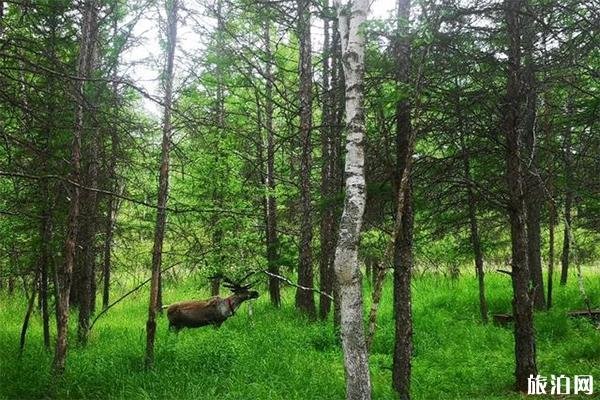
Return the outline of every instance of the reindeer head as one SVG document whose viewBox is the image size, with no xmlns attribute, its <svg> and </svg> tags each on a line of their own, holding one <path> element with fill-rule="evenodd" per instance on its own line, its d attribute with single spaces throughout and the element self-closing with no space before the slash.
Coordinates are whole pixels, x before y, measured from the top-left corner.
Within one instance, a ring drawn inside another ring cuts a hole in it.
<svg viewBox="0 0 600 400">
<path fill-rule="evenodd" d="M 224 282 L 223 286 L 229 289 L 239 298 L 243 301 L 253 299 L 259 298 L 259 293 L 254 290 L 249 290 L 257 283 L 255 282 L 243 285 L 242 283 L 254 273 L 249 273 L 237 282 L 227 277 L 223 277 Z"/>
</svg>

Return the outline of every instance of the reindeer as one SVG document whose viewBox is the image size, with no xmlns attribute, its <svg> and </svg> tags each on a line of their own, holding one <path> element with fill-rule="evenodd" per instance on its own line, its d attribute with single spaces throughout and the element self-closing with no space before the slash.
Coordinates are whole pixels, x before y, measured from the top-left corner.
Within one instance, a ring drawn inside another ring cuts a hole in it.
<svg viewBox="0 0 600 400">
<path fill-rule="evenodd" d="M 249 274 L 239 282 L 235 282 L 228 278 L 223 277 L 224 285 L 234 293 L 225 299 L 218 296 L 213 297 L 207 300 L 199 301 L 184 301 L 162 307 L 167 309 L 167 316 L 169 320 L 169 329 L 178 331 L 184 328 L 194 328 L 211 325 L 218 329 L 224 321 L 231 317 L 244 301 L 259 298 L 259 292 L 250 289 L 255 283 L 240 285 L 250 274 Z"/>
</svg>

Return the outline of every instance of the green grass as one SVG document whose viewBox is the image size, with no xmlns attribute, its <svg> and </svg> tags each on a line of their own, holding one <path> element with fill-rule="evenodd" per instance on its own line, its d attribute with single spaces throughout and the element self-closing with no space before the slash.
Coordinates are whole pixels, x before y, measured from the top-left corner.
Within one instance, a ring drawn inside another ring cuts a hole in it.
<svg viewBox="0 0 600 400">
<path fill-rule="evenodd" d="M 143 291 L 129 298 L 112 310 L 96 324 L 86 347 L 71 346 L 69 353 L 67 374 L 59 381 L 53 380 L 50 370 L 52 355 L 43 350 L 39 315 L 33 318 L 25 352 L 19 359 L 17 352 L 19 332 L 25 305 L 23 299 L 10 299 L 3 295 L 0 302 L 0 398 L 163 399 L 343 399 L 345 390 L 342 354 L 329 322 L 311 323 L 298 316 L 293 307 L 293 291 L 286 288 L 283 309 L 271 309 L 266 293 L 253 305 L 253 315 L 249 317 L 247 305 L 218 330 L 207 328 L 183 331 L 177 335 L 168 332 L 165 317 L 160 317 L 156 345 L 156 365 L 153 371 L 145 371 L 142 366 L 144 346 L 147 292 Z M 476 280 L 470 276 L 464 276 L 454 282 L 434 275 L 415 279 L 413 289 L 414 329 L 414 352 L 412 386 L 414 399 L 518 399 L 522 397 L 513 392 L 513 343 L 511 329 L 479 323 Z M 565 310 L 584 307 L 573 276 L 569 286 L 556 288 L 554 310 L 536 314 L 538 363 L 541 374 L 591 374 L 600 380 L 600 331 L 587 321 L 566 319 Z M 374 399 L 394 399 L 390 384 L 394 332 L 391 305 L 391 284 L 387 282 L 379 317 L 380 322 L 370 359 Z M 491 312 L 510 312 L 511 289 L 509 278 L 498 274 L 489 274 L 486 283 Z M 205 295 L 194 290 L 191 284 L 166 287 L 165 298 L 166 303 Z M 586 280 L 586 288 L 594 305 L 600 306 L 600 278 L 591 274 Z"/>
</svg>

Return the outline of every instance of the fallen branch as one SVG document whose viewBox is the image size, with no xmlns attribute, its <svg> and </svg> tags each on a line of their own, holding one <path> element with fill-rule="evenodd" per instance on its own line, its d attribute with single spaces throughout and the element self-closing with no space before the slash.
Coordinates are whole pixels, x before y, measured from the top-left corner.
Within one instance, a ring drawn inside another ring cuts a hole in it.
<svg viewBox="0 0 600 400">
<path fill-rule="evenodd" d="M 293 282 L 289 279 L 283 276 L 275 274 L 266 270 L 261 270 L 256 272 L 261 272 L 267 275 L 275 278 L 285 282 L 289 285 L 298 288 L 302 290 L 306 290 L 310 291 L 315 292 L 328 298 L 333 301 L 335 301 L 332 295 L 329 294 L 318 289 L 302 286 L 297 284 Z"/>
</svg>

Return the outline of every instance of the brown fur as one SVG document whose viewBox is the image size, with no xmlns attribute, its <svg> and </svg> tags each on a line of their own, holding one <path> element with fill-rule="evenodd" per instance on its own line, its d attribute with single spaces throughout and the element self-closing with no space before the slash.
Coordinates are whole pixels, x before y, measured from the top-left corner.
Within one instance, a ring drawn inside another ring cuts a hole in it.
<svg viewBox="0 0 600 400">
<path fill-rule="evenodd" d="M 184 301 L 170 305 L 167 309 L 167 316 L 169 320 L 169 328 L 177 330 L 184 328 L 195 328 L 210 325 L 218 327 L 228 318 L 233 315 L 236 309 L 245 301 L 249 299 L 258 297 L 257 292 L 244 292 L 246 293 L 235 294 L 227 298 L 222 298 L 217 296 L 206 300 L 198 301 Z"/>
</svg>

